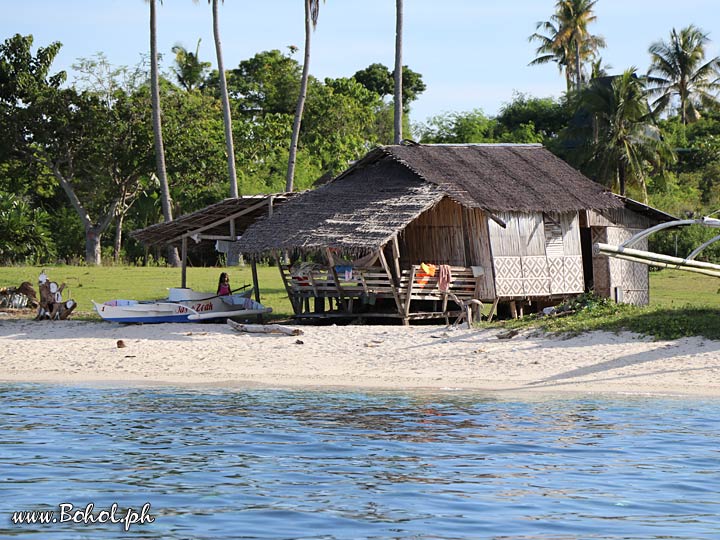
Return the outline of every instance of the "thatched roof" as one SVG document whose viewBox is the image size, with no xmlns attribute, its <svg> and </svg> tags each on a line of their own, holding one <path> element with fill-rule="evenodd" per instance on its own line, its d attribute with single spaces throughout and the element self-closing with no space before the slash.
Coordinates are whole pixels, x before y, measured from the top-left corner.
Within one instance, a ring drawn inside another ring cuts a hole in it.
<svg viewBox="0 0 720 540">
<path fill-rule="evenodd" d="M 397 145 L 376 148 L 331 182 L 313 191 L 303 193 L 286 204 L 268 219 L 264 219 L 249 227 L 240 242 L 241 251 L 251 254 L 280 250 L 309 250 L 332 247 L 359 252 L 378 249 L 421 214 L 447 196 L 464 206 L 493 212 L 504 211 L 542 211 L 565 212 L 593 209 L 621 208 L 624 204 L 600 185 L 590 180 L 540 145 Z"/>
<path fill-rule="evenodd" d="M 410 171 L 397 165 L 390 169 L 379 162 L 355 170 L 353 174 L 337 179 L 314 190 L 302 193 L 288 202 L 270 218 L 261 220 L 249 227 L 239 242 L 241 251 L 247 253 L 258 253 L 275 250 L 296 250 L 311 251 L 329 247 L 360 253 L 382 246 L 423 212 L 433 206 L 445 196 L 441 189 L 420 179 Z"/>
<path fill-rule="evenodd" d="M 147 245 L 172 244 L 180 242 L 183 237 L 224 237 L 231 240 L 231 221 L 234 222 L 234 230 L 237 236 L 246 230 L 248 226 L 260 218 L 268 215 L 270 204 L 273 208 L 285 202 L 290 196 L 298 195 L 281 193 L 272 195 L 256 195 L 225 199 L 195 212 L 178 217 L 172 221 L 156 224 L 141 230 L 133 231 L 130 236 Z"/>
<path fill-rule="evenodd" d="M 422 178 L 441 187 L 446 194 L 463 206 L 495 211 L 553 211 L 560 212 L 623 207 L 622 203 L 608 193 L 606 188 L 592 181 L 540 145 L 512 145 L 481 144 L 477 145 L 426 145 L 388 146 L 377 149 L 366 158 L 374 159 L 383 153 L 417 173 Z"/>
</svg>

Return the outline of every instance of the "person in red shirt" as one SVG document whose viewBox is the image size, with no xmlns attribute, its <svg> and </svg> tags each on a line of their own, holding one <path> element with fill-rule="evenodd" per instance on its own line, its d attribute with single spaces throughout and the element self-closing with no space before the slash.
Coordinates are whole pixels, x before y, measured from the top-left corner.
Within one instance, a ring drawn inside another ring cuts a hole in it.
<svg viewBox="0 0 720 540">
<path fill-rule="evenodd" d="M 218 285 L 217 292 L 216 294 L 220 296 L 229 295 L 231 294 L 231 290 L 229 280 L 229 276 L 225 271 L 220 274 Z"/>
</svg>

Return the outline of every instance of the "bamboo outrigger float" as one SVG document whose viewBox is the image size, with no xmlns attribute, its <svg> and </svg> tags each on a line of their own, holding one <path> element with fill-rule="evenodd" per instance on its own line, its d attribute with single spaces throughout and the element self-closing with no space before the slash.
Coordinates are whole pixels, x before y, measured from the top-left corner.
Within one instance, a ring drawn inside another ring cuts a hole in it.
<svg viewBox="0 0 720 540">
<path fill-rule="evenodd" d="M 695 261 L 696 257 L 707 247 L 720 240 L 720 235 L 715 236 L 699 246 L 684 258 L 677 257 L 631 248 L 636 244 L 654 233 L 666 229 L 694 225 L 699 225 L 711 228 L 720 228 L 720 219 L 708 217 L 695 219 L 676 220 L 660 224 L 641 231 L 624 242 L 616 246 L 597 242 L 593 247 L 596 253 L 629 261 L 662 268 L 669 268 L 693 272 L 720 278 L 720 265 L 706 262 Z"/>
</svg>

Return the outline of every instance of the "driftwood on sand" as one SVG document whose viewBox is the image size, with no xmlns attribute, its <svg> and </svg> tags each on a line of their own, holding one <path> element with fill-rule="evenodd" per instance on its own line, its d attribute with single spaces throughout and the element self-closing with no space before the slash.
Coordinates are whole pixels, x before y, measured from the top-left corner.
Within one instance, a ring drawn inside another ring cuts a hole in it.
<svg viewBox="0 0 720 540">
<path fill-rule="evenodd" d="M 59 286 L 56 282 L 49 281 L 43 271 L 39 279 L 39 286 L 40 298 L 37 315 L 34 320 L 66 320 L 77 306 L 75 301 L 71 299 L 64 300 L 62 294 L 66 286 L 65 282 Z"/>
<path fill-rule="evenodd" d="M 227 323 L 231 328 L 239 332 L 254 333 L 279 334 L 294 336 L 302 335 L 303 334 L 302 330 L 296 328 L 292 328 L 276 324 L 244 324 L 235 322 L 229 319 Z"/>
<path fill-rule="evenodd" d="M 17 287 L 0 287 L 0 308 L 24 309 L 28 307 L 35 308 L 38 304 L 35 290 L 30 283 L 26 281 Z"/>
</svg>

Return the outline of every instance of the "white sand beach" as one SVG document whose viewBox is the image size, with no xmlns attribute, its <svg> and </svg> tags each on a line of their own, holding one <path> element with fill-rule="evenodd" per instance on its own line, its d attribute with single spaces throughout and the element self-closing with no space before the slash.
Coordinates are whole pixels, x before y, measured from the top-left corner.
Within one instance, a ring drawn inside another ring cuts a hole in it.
<svg viewBox="0 0 720 540">
<path fill-rule="evenodd" d="M 470 389 L 506 393 L 535 392 L 557 393 L 570 392 L 697 395 L 720 396 L 720 343 L 696 338 L 673 341 L 658 341 L 628 333 L 617 334 L 597 332 L 565 339 L 528 332 L 500 340 L 501 330 L 451 329 L 441 326 L 302 326 L 302 336 L 244 334 L 221 324 L 125 325 L 76 321 L 38 322 L 27 320 L 0 320 L 0 380 L 72 383 L 175 384 L 292 387 L 343 387 L 396 389 Z"/>
</svg>

